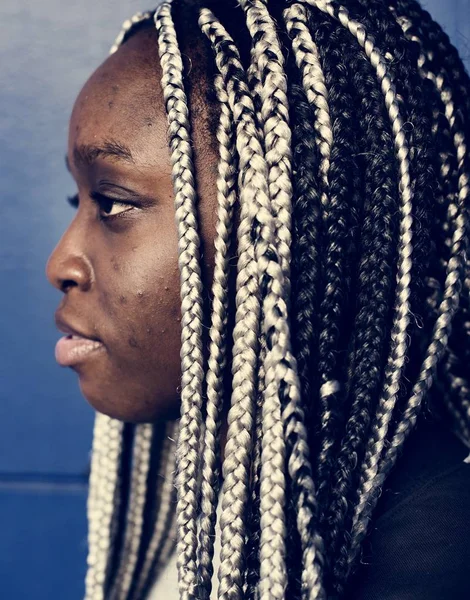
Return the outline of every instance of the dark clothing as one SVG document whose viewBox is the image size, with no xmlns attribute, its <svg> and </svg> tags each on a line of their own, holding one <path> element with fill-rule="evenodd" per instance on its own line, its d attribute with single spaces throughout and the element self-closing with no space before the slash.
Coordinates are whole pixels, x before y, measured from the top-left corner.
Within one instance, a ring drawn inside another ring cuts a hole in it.
<svg viewBox="0 0 470 600">
<path fill-rule="evenodd" d="M 371 532 L 364 546 L 363 562 L 346 595 L 347 600 L 466 600 L 470 598 L 470 464 L 463 462 L 470 452 L 461 442 L 438 423 L 424 420 L 410 437 L 404 453 L 395 470 L 386 482 L 377 510 Z"/>
</svg>

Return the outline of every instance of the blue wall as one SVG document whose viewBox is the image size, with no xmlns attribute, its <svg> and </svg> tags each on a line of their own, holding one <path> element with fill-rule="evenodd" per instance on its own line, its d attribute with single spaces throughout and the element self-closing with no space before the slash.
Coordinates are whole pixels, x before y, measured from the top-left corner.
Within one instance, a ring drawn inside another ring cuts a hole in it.
<svg viewBox="0 0 470 600">
<path fill-rule="evenodd" d="M 77 92 L 90 73 L 103 59 L 123 20 L 135 12 L 150 7 L 144 1 L 85 0 L 65 3 L 61 0 L 0 0 L 0 237 L 0 448 L 0 597 L 10 600 L 77 599 L 82 597 L 86 549 L 86 528 L 85 517 L 86 479 L 93 413 L 79 395 L 74 374 L 57 368 L 52 355 L 57 337 L 52 317 L 60 296 L 45 281 L 44 268 L 48 256 L 72 216 L 64 198 L 75 189 L 64 165 L 68 115 Z M 443 24 L 466 58 L 470 57 L 470 0 L 435 0 L 425 4 Z"/>
<path fill-rule="evenodd" d="M 68 116 L 77 93 L 89 74 L 105 57 L 124 19 L 148 5 L 138 1 L 86 0 L 65 3 L 61 0 L 0 0 L 0 242 L 0 471 L 0 597 L 10 600 L 34 599 L 39 600 L 77 600 L 82 597 L 86 555 L 86 485 L 93 412 L 79 395 L 75 374 L 57 367 L 54 358 L 54 345 L 59 336 L 53 324 L 53 316 L 60 294 L 47 283 L 44 273 L 46 260 L 73 214 L 64 199 L 75 190 L 64 164 Z"/>
</svg>

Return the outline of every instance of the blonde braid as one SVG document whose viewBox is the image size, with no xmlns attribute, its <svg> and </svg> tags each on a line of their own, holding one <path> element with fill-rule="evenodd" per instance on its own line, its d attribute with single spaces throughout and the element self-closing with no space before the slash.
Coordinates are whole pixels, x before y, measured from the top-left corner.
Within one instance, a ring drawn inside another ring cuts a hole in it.
<svg viewBox="0 0 470 600">
<path fill-rule="evenodd" d="M 106 588 L 110 553 L 115 533 L 119 508 L 120 492 L 120 471 L 124 424 L 103 414 L 97 413 L 95 418 L 89 491 L 87 508 L 88 518 L 88 549 L 85 600 L 104 600 Z"/>
<path fill-rule="evenodd" d="M 237 197 L 237 160 L 235 142 L 235 125 L 228 101 L 228 97 L 220 74 L 215 77 L 215 87 L 221 111 L 217 137 L 219 144 L 219 159 L 217 185 L 218 193 L 218 219 L 215 243 L 215 263 L 212 290 L 212 320 L 209 336 L 210 340 L 207 379 L 207 392 L 205 431 L 202 459 L 201 512 L 199 520 L 199 548 L 198 559 L 200 586 L 199 593 L 201 598 L 209 598 L 211 591 L 211 582 L 213 571 L 212 563 L 214 551 L 216 512 L 218 499 L 220 468 L 220 430 L 224 393 L 224 377 L 227 359 L 228 283 L 231 238 L 234 215 L 234 207 Z"/>
<path fill-rule="evenodd" d="M 197 512 L 200 488 L 198 478 L 200 461 L 199 450 L 201 441 L 202 423 L 201 411 L 203 370 L 202 337 L 203 310 L 202 303 L 202 286 L 199 259 L 200 242 L 197 228 L 196 209 L 196 195 L 190 133 L 189 111 L 183 83 L 183 65 L 171 13 L 171 4 L 165 1 L 155 15 L 159 52 L 162 69 L 162 86 L 168 118 L 177 226 L 178 231 L 179 263 L 181 282 L 181 302 L 182 324 L 181 353 L 182 381 L 180 430 L 177 451 L 177 470 L 176 481 L 178 492 L 177 512 L 178 530 L 178 579 L 182 600 L 193 598 L 196 592 L 197 580 Z"/>
<path fill-rule="evenodd" d="M 126 37 L 130 35 L 134 27 L 143 21 L 151 19 L 153 13 L 149 11 L 145 12 L 139 12 L 134 15 L 123 23 L 121 30 L 115 40 L 111 48 L 110 49 L 109 54 L 114 54 L 119 48 L 125 40 Z"/>
<path fill-rule="evenodd" d="M 137 562 L 142 534 L 144 518 L 144 513 L 148 481 L 153 432 L 153 427 L 150 423 L 135 426 L 132 457 L 132 467 L 130 483 L 130 489 L 123 543 L 118 570 L 109 596 L 113 600 L 126 600 L 130 590 Z"/>
<path fill-rule="evenodd" d="M 264 369 L 266 356 L 266 340 L 263 332 L 260 333 L 259 364 L 257 382 L 254 431 L 254 441 L 252 452 L 250 479 L 251 483 L 250 496 L 250 502 L 247 513 L 247 540 L 244 589 L 246 600 L 259 600 L 258 585 L 259 579 L 260 511 L 260 482 L 263 429 L 262 420 L 262 408 L 265 389 L 265 373 Z"/>
<path fill-rule="evenodd" d="M 321 157 L 320 170 L 320 175 L 323 185 L 322 203 L 325 209 L 327 208 L 328 175 L 330 164 L 331 149 L 333 142 L 333 131 L 328 101 L 328 93 L 317 47 L 308 28 L 306 7 L 299 3 L 295 3 L 286 9 L 283 14 L 287 30 L 291 38 L 296 63 L 302 75 L 302 81 L 309 103 L 314 107 L 315 115 L 315 121 L 314 126 L 317 136 L 315 140 Z"/>
<path fill-rule="evenodd" d="M 221 523 L 221 556 L 218 597 L 222 599 L 243 598 L 243 567 L 246 535 L 244 517 L 249 496 L 249 479 L 252 448 L 256 389 L 257 385 L 256 378 L 260 310 L 259 281 L 252 240 L 254 222 L 259 213 L 259 206 L 267 203 L 267 169 L 260 141 L 260 134 L 255 121 L 253 104 L 238 52 L 231 38 L 209 9 L 201 9 L 199 22 L 201 29 L 211 42 L 217 66 L 223 78 L 234 120 L 237 124 L 236 139 L 239 162 L 240 223 L 237 234 L 239 259 L 238 265 L 232 370 L 233 374 L 233 389 L 230 410 L 228 416 L 228 429 L 223 468 L 224 476 Z"/>
</svg>

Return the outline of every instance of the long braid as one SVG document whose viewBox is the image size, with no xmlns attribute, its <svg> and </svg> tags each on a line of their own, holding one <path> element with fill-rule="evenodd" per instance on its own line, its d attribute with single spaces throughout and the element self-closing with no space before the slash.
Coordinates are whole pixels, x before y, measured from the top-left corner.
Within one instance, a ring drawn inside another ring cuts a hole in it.
<svg viewBox="0 0 470 600">
<path fill-rule="evenodd" d="M 294 3 L 284 14 L 287 30 L 292 40 L 293 54 L 297 60 L 298 68 L 304 73 L 313 60 L 314 75 L 306 87 L 310 94 L 310 102 L 298 75 L 294 58 L 290 57 L 287 63 L 290 84 L 289 95 L 293 136 L 293 250 L 292 255 L 293 343 L 306 409 L 312 411 L 311 398 L 313 383 L 313 375 L 311 366 L 315 361 L 315 353 L 318 324 L 318 301 L 321 272 L 320 255 L 322 229 L 321 216 L 321 191 L 318 177 L 320 160 L 319 156 L 320 144 L 325 144 L 316 133 L 330 128 L 320 124 L 316 117 L 324 103 L 327 110 L 326 97 L 322 75 L 318 70 L 318 66 L 314 49 L 313 59 L 307 54 L 311 37 L 304 40 L 302 36 L 305 30 L 304 7 Z M 316 101 L 319 107 L 314 110 L 311 105 Z"/>
<path fill-rule="evenodd" d="M 199 499 L 198 465 L 200 460 L 199 453 L 202 419 L 201 412 L 203 368 L 202 341 L 202 286 L 199 259 L 199 236 L 197 226 L 195 206 L 196 197 L 188 109 L 183 83 L 183 66 L 171 14 L 171 4 L 164 2 L 154 16 L 157 30 L 160 59 L 162 67 L 162 85 L 168 118 L 175 198 L 176 218 L 179 242 L 179 263 L 181 282 L 181 307 L 182 321 L 181 356 L 182 373 L 181 386 L 181 417 L 177 453 L 177 475 L 178 501 L 177 505 L 179 530 L 178 545 L 178 578 L 182 598 L 193 598 L 196 591 L 197 581 L 197 533 L 196 518 Z"/>
<path fill-rule="evenodd" d="M 293 52 L 288 55 L 286 69 L 290 83 L 288 93 L 291 110 L 291 118 L 293 138 L 293 240 L 292 253 L 293 347 L 297 362 L 302 392 L 301 401 L 307 422 L 313 422 L 313 416 L 318 408 L 312 396 L 317 381 L 312 366 L 315 362 L 319 326 L 318 305 L 321 271 L 320 263 L 322 224 L 319 172 L 320 158 L 316 132 L 317 120 L 302 84 L 302 77 L 295 63 L 295 57 L 299 53 L 298 61 L 303 60 L 309 64 L 309 59 L 305 56 L 309 49 L 302 41 L 303 21 L 298 27 L 297 18 L 299 4 L 295 4 L 283 14 L 287 31 L 292 38 Z M 290 546 L 288 556 L 289 580 L 290 586 L 287 591 L 288 596 L 296 597 L 302 567 L 300 545 L 293 541 L 297 539 L 295 516 L 297 496 L 292 481 L 289 481 L 290 494 L 288 516 L 293 513 L 288 522 Z M 316 547 L 319 570 L 323 569 L 323 544 L 316 530 L 309 534 Z M 316 524 L 319 511 L 315 505 L 313 517 Z M 313 447 L 314 431 L 308 443 Z M 323 86 L 321 82 L 318 87 L 322 90 Z"/>
<path fill-rule="evenodd" d="M 413 394 L 409 401 L 384 460 L 393 461 L 397 451 L 417 417 L 422 398 L 431 385 L 434 377 L 436 367 L 447 345 L 453 318 L 458 308 L 460 294 L 465 275 L 465 261 L 468 248 L 468 201 L 470 193 L 470 184 L 469 180 L 470 166 L 465 135 L 465 126 L 462 122 L 460 112 L 455 106 L 452 90 L 444 70 L 434 74 L 423 65 L 422 69 L 426 76 L 434 82 L 445 106 L 445 114 L 450 126 L 457 157 L 458 191 L 456 198 L 449 206 L 449 214 L 455 223 L 455 227 L 451 240 L 450 256 L 447 265 L 443 296 L 433 334 L 418 380 L 413 389 Z"/>
<path fill-rule="evenodd" d="M 238 52 L 229 35 L 210 10 L 202 8 L 199 22 L 201 29 L 211 42 L 214 52 L 216 63 L 228 92 L 229 104 L 237 124 L 236 139 L 239 163 L 240 222 L 237 233 L 239 258 L 238 263 L 235 325 L 233 335 L 233 357 L 232 361 L 233 387 L 231 406 L 228 416 L 228 428 L 223 469 L 224 478 L 221 523 L 221 561 L 219 571 L 219 598 L 242 598 L 245 539 L 244 519 L 249 493 L 249 466 L 252 449 L 256 387 L 256 373 L 260 311 L 259 284 L 252 240 L 253 221 L 261 195 L 267 196 L 267 169 L 259 139 L 259 133 L 254 117 L 254 108 L 249 93 L 245 75 Z"/>
<path fill-rule="evenodd" d="M 261 335 L 260 340 L 260 362 L 258 374 L 258 384 L 256 401 L 255 424 L 255 437 L 253 449 L 251 476 L 251 502 L 249 507 L 246 555 L 246 573 L 245 580 L 246 596 L 247 600 L 258 600 L 259 596 L 258 586 L 260 563 L 259 557 L 260 537 L 260 492 L 261 470 L 261 455 L 263 431 L 262 422 L 262 406 L 265 389 L 265 376 L 264 367 L 266 352 L 266 341 L 265 336 Z"/>
<path fill-rule="evenodd" d="M 448 37 L 442 30 L 440 26 L 432 20 L 429 14 L 414 1 L 404 2 L 392 2 L 392 9 L 410 38 L 418 43 L 423 52 L 422 63 L 427 62 L 429 69 L 435 73 L 445 73 L 447 84 L 452 90 L 453 104 L 459 115 L 460 126 L 467 137 L 470 133 L 470 79 L 455 48 L 451 44 Z M 470 344 L 467 336 L 461 336 L 460 332 L 468 331 L 469 295 L 467 291 L 462 294 L 460 305 L 455 317 L 456 323 L 449 341 L 449 347 L 458 349 L 456 353 L 461 356 L 460 360 L 449 363 L 450 368 L 457 369 L 456 375 L 449 374 L 451 377 L 458 376 L 459 362 L 463 368 L 460 374 L 464 375 L 467 368 L 463 366 L 468 361 L 464 358 L 470 353 Z M 443 163 L 442 179 L 446 178 L 445 184 L 453 183 L 455 170 L 455 179 L 457 179 L 456 165 L 457 157 L 454 152 L 448 164 Z M 444 220 L 443 227 L 446 234 L 445 241 L 446 246 L 450 249 L 451 241 L 448 229 L 448 223 Z M 442 121 L 446 121 L 443 108 Z M 455 193 L 454 189 L 451 185 L 450 194 Z M 441 155 L 443 151 L 440 143 Z M 448 129 L 449 137 L 452 137 Z"/>
<path fill-rule="evenodd" d="M 212 562 L 214 549 L 216 508 L 218 498 L 220 471 L 220 430 L 224 388 L 224 376 L 227 359 L 228 293 L 232 223 L 234 219 L 234 206 L 237 194 L 236 185 L 237 162 L 234 133 L 235 127 L 228 101 L 228 96 L 223 84 L 221 76 L 216 75 L 215 86 L 221 110 L 219 127 L 217 133 L 220 154 L 217 180 L 218 196 L 218 219 L 215 246 L 215 264 L 212 289 L 213 302 L 212 311 L 212 322 L 209 334 L 210 340 L 207 379 L 207 396 L 201 489 L 201 514 L 199 520 L 199 553 L 198 558 L 200 585 L 199 592 L 201 598 L 209 598 L 211 591 L 211 580 L 213 572 Z"/>
<path fill-rule="evenodd" d="M 410 341 L 409 360 L 405 373 L 402 397 L 408 392 L 405 382 L 413 380 L 417 376 L 416 369 L 423 357 L 424 349 L 421 344 L 416 343 L 418 330 L 422 326 L 424 298 L 427 292 L 424 276 L 435 252 L 435 242 L 431 234 L 431 224 L 434 217 L 432 204 L 439 187 L 438 179 L 439 167 L 436 163 L 436 144 L 432 131 L 433 109 L 435 110 L 435 93 L 429 80 L 421 78 L 418 69 L 419 47 L 406 39 L 401 28 L 391 16 L 389 8 L 379 0 L 356 0 L 365 24 L 374 31 L 379 49 L 389 58 L 390 71 L 396 83 L 398 92 L 402 100 L 403 114 L 408 123 L 412 124 L 409 128 L 410 156 L 410 174 L 413 181 L 414 204 L 413 213 L 413 261 L 411 273 L 411 283 L 410 306 L 412 317 L 409 330 Z"/>
<path fill-rule="evenodd" d="M 85 600 L 104 600 L 109 570 L 109 558 L 116 528 L 116 521 L 119 510 L 120 486 L 120 474 L 121 456 L 124 424 L 97 412 L 95 419 L 87 512 L 88 512 L 88 550 Z"/>
<path fill-rule="evenodd" d="M 423 48 L 420 32 L 406 15 L 397 16 L 395 10 L 389 7 L 409 40 L 417 46 L 419 54 L 418 65 L 424 81 L 429 84 L 435 97 L 432 132 L 435 138 L 435 147 L 440 149 L 436 156 L 439 190 L 435 209 L 437 218 L 433 226 L 433 235 L 440 260 L 435 261 L 430 275 L 427 279 L 427 285 L 431 287 L 431 311 L 427 316 L 426 326 L 431 328 L 438 315 L 439 301 L 442 297 L 446 266 L 452 244 L 450 224 L 455 216 L 455 196 L 458 186 L 457 157 L 450 127 L 446 114 L 445 105 L 439 93 L 436 78 L 433 72 L 436 68 L 432 50 Z M 446 352 L 439 369 L 437 378 L 445 382 L 444 387 L 439 385 L 439 393 L 446 402 L 448 408 L 457 420 L 457 427 L 464 432 L 467 428 L 461 410 L 469 391 L 468 378 L 466 371 L 470 348 L 467 333 L 470 329 L 469 325 L 470 319 L 468 297 L 463 288 L 458 309 L 454 318 L 454 324 Z M 467 128 L 467 119 L 465 113 L 460 112 L 461 127 Z M 458 349 L 456 354 L 452 348 Z"/>
<path fill-rule="evenodd" d="M 318 172 L 321 182 L 321 203 L 324 207 L 319 207 L 319 212 L 323 218 L 328 204 L 328 177 L 333 139 L 333 135 L 328 98 L 324 75 L 320 62 L 318 49 L 307 26 L 307 13 L 305 7 L 297 3 L 285 10 L 284 16 L 287 30 L 292 40 L 292 45 L 297 65 L 301 72 L 303 85 L 307 99 L 310 105 L 314 107 L 314 129 L 317 135 L 314 136 L 321 159 Z M 308 334 L 308 330 L 313 326 L 307 322 L 307 339 L 308 349 L 303 349 L 303 354 L 310 356 L 313 344 L 317 347 L 318 342 L 314 333 Z M 306 293 L 309 312 L 313 306 L 315 289 L 308 280 L 303 286 L 308 292 L 302 292 L 302 296 Z M 316 264 L 318 257 L 314 255 L 305 267 L 311 267 L 318 287 L 320 282 L 318 273 L 319 268 Z M 312 246 L 304 249 L 306 255 L 315 251 L 320 240 L 308 237 L 305 241 Z M 302 356 L 301 373 L 305 378 L 310 377 L 304 372 L 311 369 L 310 361 L 305 361 Z M 315 205 L 306 207 L 304 214 L 311 214 L 313 220 L 315 216 Z M 320 225 L 313 223 L 314 228 L 310 235 L 314 236 Z M 308 384 L 307 391 L 310 397 L 311 382 L 307 378 Z M 313 189 L 311 200 L 315 201 L 315 191 L 316 183 Z M 311 179 L 315 179 L 315 169 L 311 174 Z M 319 316 L 316 320 L 317 328 L 321 320 Z M 305 230 L 309 229 L 309 224 L 305 224 Z M 319 294 L 318 288 L 316 294 L 317 298 Z M 302 313 L 297 313 L 303 319 Z"/>
<path fill-rule="evenodd" d="M 134 437 L 132 460 L 132 468 L 130 480 L 130 490 L 124 537 L 119 566 L 110 593 L 110 599 L 115 600 L 126 600 L 131 587 L 134 573 L 137 563 L 144 521 L 144 512 L 150 462 L 150 454 L 152 445 L 153 427 L 150 423 L 136 426 Z"/>
<path fill-rule="evenodd" d="M 368 500 L 367 487 L 377 474 L 380 460 L 381 458 L 390 421 L 391 422 L 393 406 L 385 401 L 379 405 L 372 429 L 372 434 L 368 442 L 364 462 L 361 468 L 361 479 L 359 495 L 359 500 L 354 509 L 353 526 L 356 526 L 358 516 L 364 508 L 365 504 Z"/>
<path fill-rule="evenodd" d="M 355 525 L 356 535 L 361 539 L 365 534 L 365 527 L 371 504 L 366 505 L 367 498 L 371 496 L 382 484 L 384 479 L 395 463 L 399 451 L 415 423 L 419 413 L 424 395 L 432 384 L 438 362 L 447 343 L 453 315 L 458 305 L 458 297 L 460 292 L 463 248 L 466 219 L 464 211 L 460 212 L 456 219 L 457 224 L 453 239 L 453 257 L 449 260 L 445 288 L 444 297 L 439 308 L 439 316 L 436 323 L 431 343 L 419 377 L 413 388 L 412 395 L 403 414 L 379 467 L 379 475 L 369 484 L 369 488 L 363 498 L 361 504 L 364 508 L 360 519 Z M 462 186 L 459 193 L 459 199 L 461 203 L 468 198 L 468 177 L 464 172 L 461 177 Z"/>
</svg>

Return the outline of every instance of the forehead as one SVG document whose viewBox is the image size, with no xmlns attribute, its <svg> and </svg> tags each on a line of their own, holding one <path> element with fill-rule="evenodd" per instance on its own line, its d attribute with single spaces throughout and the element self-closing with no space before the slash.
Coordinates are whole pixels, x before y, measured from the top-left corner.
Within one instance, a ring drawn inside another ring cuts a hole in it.
<svg viewBox="0 0 470 600">
<path fill-rule="evenodd" d="M 95 144 L 112 139 L 132 149 L 133 155 L 147 155 L 149 149 L 158 150 L 168 147 L 167 136 L 167 122 L 161 85 L 161 71 L 157 47 L 156 32 L 150 29 L 141 32 L 132 38 L 94 72 L 81 91 L 75 103 L 72 113 L 69 132 L 69 156 L 73 156 L 73 149 L 78 146 Z"/>
</svg>

